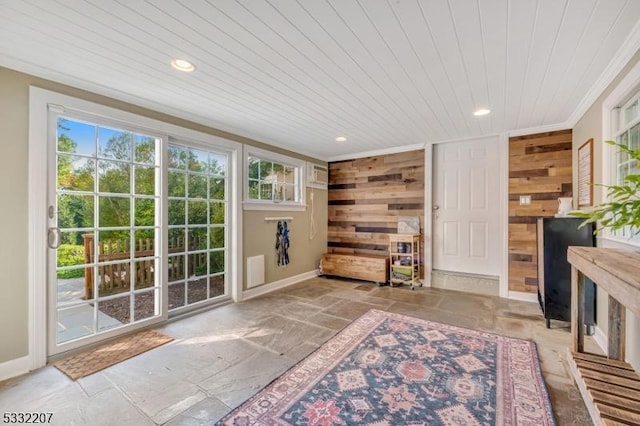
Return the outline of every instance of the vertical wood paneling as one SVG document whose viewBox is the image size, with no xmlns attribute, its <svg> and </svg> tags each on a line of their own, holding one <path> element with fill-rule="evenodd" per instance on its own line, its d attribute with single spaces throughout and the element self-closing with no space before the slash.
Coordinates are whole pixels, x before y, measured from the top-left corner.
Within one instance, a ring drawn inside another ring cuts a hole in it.
<svg viewBox="0 0 640 426">
<path fill-rule="evenodd" d="M 533 293 L 537 292 L 537 245 L 536 220 L 540 217 L 553 217 L 558 211 L 558 197 L 572 197 L 572 130 L 565 130 L 510 138 L 509 143 L 509 290 Z M 520 195 L 531 195 L 531 205 L 519 205 Z"/>
<path fill-rule="evenodd" d="M 419 216 L 422 228 L 424 224 L 424 150 L 419 150 L 400 153 L 329 163 L 328 216 L 328 251 L 334 253 L 387 254 L 388 234 L 397 232 L 397 216 Z"/>
</svg>

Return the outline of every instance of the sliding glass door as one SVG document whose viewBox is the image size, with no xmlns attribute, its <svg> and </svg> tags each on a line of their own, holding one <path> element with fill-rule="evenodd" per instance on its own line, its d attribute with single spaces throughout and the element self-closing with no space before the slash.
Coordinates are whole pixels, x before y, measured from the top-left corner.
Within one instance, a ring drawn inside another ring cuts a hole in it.
<svg viewBox="0 0 640 426">
<path fill-rule="evenodd" d="M 48 194 L 48 264 L 49 355 L 55 354 L 165 319 L 171 315 L 215 303 L 229 297 L 229 186 L 230 152 L 196 142 L 175 140 L 159 133 L 101 121 L 81 114 L 70 116 L 51 113 Z"/>
<path fill-rule="evenodd" d="M 51 352 L 56 352 L 73 342 L 127 327 L 161 317 L 161 258 L 160 185 L 161 177 L 160 162 L 161 138 L 150 134 L 64 117 L 56 117 L 55 153 L 51 157 L 48 240 L 52 270 L 50 282 L 50 320 L 53 330 L 50 341 Z"/>
</svg>

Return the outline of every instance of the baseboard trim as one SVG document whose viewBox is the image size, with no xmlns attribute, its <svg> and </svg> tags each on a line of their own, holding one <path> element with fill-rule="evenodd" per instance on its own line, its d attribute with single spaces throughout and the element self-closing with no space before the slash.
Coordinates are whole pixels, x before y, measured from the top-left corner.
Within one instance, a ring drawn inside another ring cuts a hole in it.
<svg viewBox="0 0 640 426">
<path fill-rule="evenodd" d="M 538 303 L 538 295 L 535 293 L 531 293 L 515 291 L 509 291 L 508 293 L 508 297 L 509 299 L 522 301 L 534 303 Z"/>
<path fill-rule="evenodd" d="M 466 293 L 493 296 L 499 296 L 500 288 L 499 278 L 494 276 L 456 272 L 441 270 L 433 270 L 431 276 L 431 287 L 440 289 L 465 292 Z"/>
<path fill-rule="evenodd" d="M 266 284 L 243 291 L 241 299 L 243 301 L 277 290 L 302 281 L 316 277 L 319 275 L 319 270 L 317 269 L 311 271 Z"/>
<path fill-rule="evenodd" d="M 30 360 L 30 356 L 25 356 L 23 357 L 14 359 L 6 362 L 0 363 L 0 381 L 12 378 L 29 372 Z"/>
<path fill-rule="evenodd" d="M 594 340 L 603 352 L 605 354 L 609 353 L 608 352 L 608 340 L 607 336 L 601 328 L 597 326 L 595 326 L 595 331 L 593 337 Z"/>
</svg>

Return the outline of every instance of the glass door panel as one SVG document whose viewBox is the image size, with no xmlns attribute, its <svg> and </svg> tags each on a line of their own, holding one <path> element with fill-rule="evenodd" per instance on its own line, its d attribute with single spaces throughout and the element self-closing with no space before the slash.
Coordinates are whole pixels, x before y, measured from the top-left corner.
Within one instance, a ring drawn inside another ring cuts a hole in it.
<svg viewBox="0 0 640 426">
<path fill-rule="evenodd" d="M 168 146 L 168 253 L 168 304 L 170 312 L 206 303 L 214 299 L 227 295 L 225 260 L 228 252 L 228 229 L 227 170 L 228 158 L 226 154 L 173 142 Z"/>
<path fill-rule="evenodd" d="M 56 326 L 52 338 L 54 354 L 60 346 L 116 329 L 127 330 L 131 325 L 161 316 L 160 295 L 160 222 L 160 139 L 154 136 L 99 125 L 70 118 L 57 118 L 55 168 L 50 181 L 55 182 L 50 200 L 51 226 L 58 228 L 60 244 L 57 248 L 50 250 L 54 281 L 49 285 L 55 297 L 50 298 L 51 317 Z"/>
</svg>

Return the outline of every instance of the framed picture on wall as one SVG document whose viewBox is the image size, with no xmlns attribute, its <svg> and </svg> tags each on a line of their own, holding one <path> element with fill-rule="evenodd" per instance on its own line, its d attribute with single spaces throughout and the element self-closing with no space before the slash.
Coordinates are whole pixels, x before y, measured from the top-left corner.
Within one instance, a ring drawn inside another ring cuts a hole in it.
<svg viewBox="0 0 640 426">
<path fill-rule="evenodd" d="M 400 234 L 420 234 L 420 225 L 419 216 L 410 216 L 412 217 L 404 216 L 399 216 L 397 219 L 397 232 Z"/>
<path fill-rule="evenodd" d="M 578 148 L 578 207 L 592 206 L 593 200 L 593 138 L 591 138 Z"/>
</svg>

